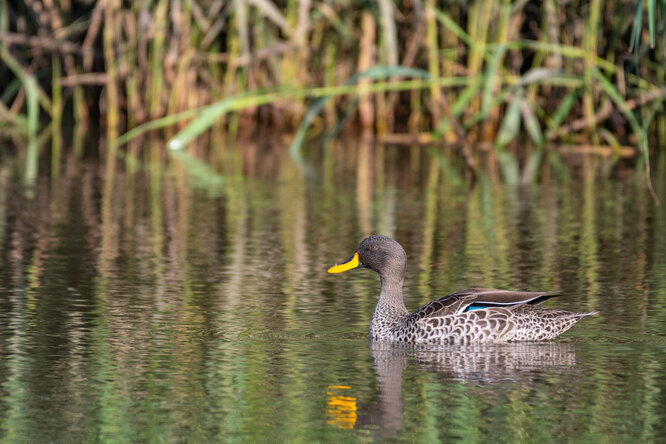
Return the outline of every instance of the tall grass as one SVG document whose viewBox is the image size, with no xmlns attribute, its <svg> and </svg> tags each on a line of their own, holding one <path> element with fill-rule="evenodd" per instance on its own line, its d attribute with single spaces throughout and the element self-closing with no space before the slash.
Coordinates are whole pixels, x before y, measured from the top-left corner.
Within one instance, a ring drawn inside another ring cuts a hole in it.
<svg viewBox="0 0 666 444">
<path fill-rule="evenodd" d="M 35 118 L 45 128 L 50 121 L 57 139 L 63 125 L 96 123 L 105 129 L 107 162 L 115 159 L 117 146 L 145 129 L 160 129 L 172 148 L 181 148 L 212 126 L 236 136 L 251 136 L 259 126 L 296 134 L 299 144 L 309 135 L 348 130 L 386 141 L 456 140 L 469 168 L 475 170 L 480 147 L 490 144 L 499 157 L 508 181 L 532 180 L 545 147 L 556 153 L 558 144 L 611 145 L 615 150 L 631 148 L 647 159 L 649 142 L 666 147 L 664 67 L 666 63 L 665 3 L 648 1 L 537 2 L 478 0 L 444 5 L 430 0 L 397 3 L 387 0 L 370 3 L 291 0 L 276 2 L 269 0 L 211 0 L 124 2 L 113 0 L 88 4 L 31 0 L 0 5 L 0 43 L 3 63 L 0 67 L 0 134 L 34 138 Z M 53 142 L 53 170 L 60 160 L 60 142 Z M 383 76 L 364 76 L 378 66 L 385 66 Z M 42 111 L 29 107 L 37 97 Z M 325 106 L 310 102 L 327 96 Z"/>
</svg>

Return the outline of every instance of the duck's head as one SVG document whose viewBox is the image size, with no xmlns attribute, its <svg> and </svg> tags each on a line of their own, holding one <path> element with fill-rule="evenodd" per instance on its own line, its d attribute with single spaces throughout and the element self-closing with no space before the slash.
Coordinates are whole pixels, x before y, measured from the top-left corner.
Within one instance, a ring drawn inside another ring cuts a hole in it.
<svg viewBox="0 0 666 444">
<path fill-rule="evenodd" d="M 385 278 L 397 278 L 401 279 L 405 276 L 406 258 L 406 253 L 399 243 L 389 237 L 381 235 L 371 235 L 363 240 L 359 245 L 356 252 L 344 263 L 331 267 L 327 273 L 338 273 L 357 268 L 368 268 L 375 271 Z"/>
</svg>

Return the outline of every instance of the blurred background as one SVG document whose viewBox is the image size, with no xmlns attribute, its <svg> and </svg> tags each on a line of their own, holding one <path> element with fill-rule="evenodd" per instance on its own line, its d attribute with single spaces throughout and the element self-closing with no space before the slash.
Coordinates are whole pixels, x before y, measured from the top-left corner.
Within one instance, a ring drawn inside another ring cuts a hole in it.
<svg viewBox="0 0 666 444">
<path fill-rule="evenodd" d="M 23 155 L 29 181 L 35 176 L 39 159 L 50 157 L 52 173 L 57 174 L 67 152 L 118 159 L 118 149 L 136 158 L 145 152 L 123 144 L 147 132 L 170 142 L 172 148 L 182 148 L 200 134 L 200 149 L 188 147 L 209 164 L 227 140 L 250 139 L 260 134 L 280 134 L 263 140 L 291 145 L 293 156 L 298 156 L 305 140 L 324 142 L 342 133 L 370 138 L 380 143 L 447 147 L 461 158 L 467 173 L 474 175 L 488 157 L 501 168 L 506 182 L 537 180 L 544 164 L 555 165 L 568 153 L 593 153 L 614 159 L 628 158 L 641 167 L 666 143 L 664 3 L 660 1 L 491 1 L 453 2 L 380 0 L 371 2 L 295 0 L 275 3 L 270 0 L 72 1 L 32 0 L 0 3 L 0 134 L 6 141 L 0 155 Z M 87 144 L 81 140 L 90 132 L 103 133 L 100 143 Z"/>
</svg>

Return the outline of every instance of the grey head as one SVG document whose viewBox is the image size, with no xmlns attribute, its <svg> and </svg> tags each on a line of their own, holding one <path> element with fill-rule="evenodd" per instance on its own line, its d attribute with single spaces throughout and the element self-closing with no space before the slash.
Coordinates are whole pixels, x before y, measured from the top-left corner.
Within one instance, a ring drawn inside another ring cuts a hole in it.
<svg viewBox="0 0 666 444">
<path fill-rule="evenodd" d="M 373 235 L 364 239 L 359 245 L 357 251 L 360 264 L 359 265 L 373 270 L 380 274 L 384 279 L 393 279 L 402 280 L 405 276 L 407 256 L 404 250 L 399 243 L 387 236 L 379 235 Z"/>
</svg>

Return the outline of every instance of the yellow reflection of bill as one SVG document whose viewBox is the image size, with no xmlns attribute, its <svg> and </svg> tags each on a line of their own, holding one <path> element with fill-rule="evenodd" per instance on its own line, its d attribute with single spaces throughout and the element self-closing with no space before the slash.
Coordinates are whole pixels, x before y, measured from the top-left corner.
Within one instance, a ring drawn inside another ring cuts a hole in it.
<svg viewBox="0 0 666 444">
<path fill-rule="evenodd" d="M 353 429 L 357 418 L 356 409 L 356 397 L 345 396 L 351 388 L 350 386 L 332 385 L 327 387 L 327 403 L 326 416 L 329 418 L 326 423 L 334 425 L 342 429 Z"/>
</svg>

